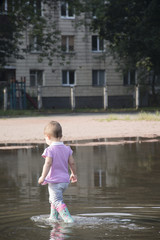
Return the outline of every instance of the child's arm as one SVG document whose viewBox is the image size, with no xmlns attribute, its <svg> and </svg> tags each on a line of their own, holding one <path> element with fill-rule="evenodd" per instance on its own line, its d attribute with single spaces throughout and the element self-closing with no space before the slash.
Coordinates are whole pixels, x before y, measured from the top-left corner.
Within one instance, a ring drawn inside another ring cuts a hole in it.
<svg viewBox="0 0 160 240">
<path fill-rule="evenodd" d="M 44 163 L 42 172 L 41 176 L 38 181 L 39 184 L 42 184 L 44 182 L 45 178 L 47 175 L 49 171 L 52 164 L 52 158 L 50 157 L 46 157 L 45 159 L 45 163 Z"/>
<path fill-rule="evenodd" d="M 77 182 L 77 178 L 76 167 L 74 159 L 72 155 L 69 157 L 69 161 L 67 162 L 69 162 L 69 166 L 71 171 L 70 179 L 72 183 Z"/>
</svg>

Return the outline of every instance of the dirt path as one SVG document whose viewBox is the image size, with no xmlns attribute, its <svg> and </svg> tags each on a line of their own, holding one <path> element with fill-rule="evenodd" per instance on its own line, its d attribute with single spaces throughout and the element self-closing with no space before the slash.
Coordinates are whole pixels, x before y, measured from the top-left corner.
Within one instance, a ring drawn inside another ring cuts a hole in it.
<svg viewBox="0 0 160 240">
<path fill-rule="evenodd" d="M 43 131 L 44 127 L 49 121 L 54 120 L 59 121 L 62 126 L 63 130 L 63 140 L 79 140 L 86 139 L 107 138 L 130 137 L 155 137 L 160 136 L 160 122 L 156 121 L 129 121 L 117 120 L 108 122 L 103 120 L 109 115 L 101 113 L 103 114 L 79 114 L 61 115 L 57 115 L 42 117 L 24 117 L 12 118 L 0 119 L 0 143 L 39 143 L 44 142 Z"/>
</svg>

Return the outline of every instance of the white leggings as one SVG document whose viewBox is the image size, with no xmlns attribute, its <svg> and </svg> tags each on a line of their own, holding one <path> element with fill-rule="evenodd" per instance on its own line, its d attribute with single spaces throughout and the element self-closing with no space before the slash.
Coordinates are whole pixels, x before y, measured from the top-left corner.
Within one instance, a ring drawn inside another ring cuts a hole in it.
<svg viewBox="0 0 160 240">
<path fill-rule="evenodd" d="M 68 187 L 69 183 L 48 183 L 49 198 L 49 202 L 53 204 L 55 207 L 56 208 L 60 206 L 60 205 L 64 203 L 63 200 L 63 193 Z"/>
</svg>

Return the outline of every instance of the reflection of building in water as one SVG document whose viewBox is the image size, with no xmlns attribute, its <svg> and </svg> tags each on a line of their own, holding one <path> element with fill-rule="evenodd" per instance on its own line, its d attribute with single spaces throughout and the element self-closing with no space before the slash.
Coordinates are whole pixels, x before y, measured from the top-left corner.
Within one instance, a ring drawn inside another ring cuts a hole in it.
<svg viewBox="0 0 160 240">
<path fill-rule="evenodd" d="M 4 181 L 5 186 L 10 185 L 8 186 L 13 186 L 13 189 L 18 189 L 20 193 L 21 196 L 26 199 L 34 198 L 35 196 L 39 196 L 40 192 L 46 189 L 42 190 L 38 187 L 38 182 L 37 182 L 42 170 L 42 166 L 44 162 L 44 161 L 40 154 L 40 149 L 38 148 L 34 148 L 32 149 L 20 149 L 16 150 L 4 151 L 1 154 L 0 163 L 2 166 L 1 168 L 5 177 L 5 183 Z M 2 163 L 3 160 L 3 165 Z"/>
<path fill-rule="evenodd" d="M 121 145 L 117 145 L 109 146 L 105 145 L 107 146 L 94 146 L 80 147 L 78 146 L 73 149 L 74 151 L 74 158 L 76 159 L 78 174 L 78 181 L 77 186 L 73 185 L 72 187 L 68 189 L 67 193 L 74 195 L 76 191 L 76 195 L 80 196 L 84 196 L 84 197 L 90 194 L 95 187 L 117 187 L 120 183 L 121 180 L 120 167 L 121 166 L 125 164 L 125 160 L 122 156 L 123 147 Z"/>
<path fill-rule="evenodd" d="M 37 181 L 41 173 L 40 170 L 43 163 L 44 163 L 43 160 L 40 155 L 39 150 L 40 149 L 31 149 L 25 150 L 27 151 L 20 149 L 17 153 L 17 158 L 18 162 L 17 169 L 19 177 L 20 177 L 24 180 L 22 181 L 21 182 L 21 186 L 26 186 L 27 184 L 31 185 L 32 184 L 36 186 L 38 186 L 38 182 Z M 39 161 L 36 160 L 39 159 Z"/>
<path fill-rule="evenodd" d="M 121 149 L 119 145 L 107 146 L 95 146 L 93 147 L 94 153 L 94 170 L 95 186 L 103 187 L 107 186 L 108 187 L 116 187 L 119 183 L 119 170 L 120 172 L 119 163 L 120 165 L 119 157 L 120 149 Z M 123 162 L 120 163 L 123 164 Z"/>
<path fill-rule="evenodd" d="M 97 187 L 101 187 L 106 185 L 106 172 L 101 169 L 100 169 L 96 171 L 95 169 L 94 176 L 94 185 Z"/>
<path fill-rule="evenodd" d="M 93 155 L 92 150 L 93 152 L 93 148 L 87 147 L 75 147 L 74 149 L 73 147 L 73 152 L 76 163 L 78 175 L 78 181 L 77 186 L 73 185 L 71 185 L 72 187 L 67 190 L 67 192 L 74 195 L 75 194 L 81 196 L 88 196 L 88 195 L 90 191 L 94 186 L 94 162 L 92 157 Z"/>
<path fill-rule="evenodd" d="M 89 146 L 85 147 L 79 146 L 75 147 L 74 152 L 74 156 L 76 160 L 77 164 L 78 172 L 78 180 L 77 187 L 70 188 L 69 192 L 79 191 L 76 193 L 82 196 L 90 193 L 94 187 L 116 187 L 123 186 L 128 181 L 128 177 L 124 175 L 136 167 L 135 166 L 139 167 L 140 166 L 150 169 L 151 168 L 152 156 L 155 150 L 151 145 L 146 146 L 145 144 L 118 144 L 116 145 L 107 145 Z M 146 157 L 142 157 L 143 154 Z"/>
<path fill-rule="evenodd" d="M 116 187 L 119 183 L 119 177 L 120 165 L 124 164 L 123 159 L 120 160 L 119 158 L 122 147 L 119 145 L 115 145 L 113 146 L 96 146 L 80 147 L 76 147 L 75 150 L 75 159 L 77 159 L 78 177 L 79 181 L 80 181 L 78 185 L 82 187 L 83 188 L 92 188 L 95 186 L 103 187 L 106 186 L 110 187 L 112 186 Z"/>
<path fill-rule="evenodd" d="M 71 185 L 65 194 L 70 198 L 77 196 L 78 197 L 85 197 L 93 193 L 97 189 L 105 187 L 118 187 L 128 183 L 131 181 L 128 174 L 133 171 L 137 172 L 137 169 L 142 169 L 146 172 L 152 171 L 154 153 L 159 151 L 159 144 L 143 143 L 141 144 L 110 145 L 96 146 L 84 146 L 86 147 L 78 146 L 73 148 L 73 155 L 76 161 L 78 177 L 78 183 Z M 41 155 L 45 147 L 43 146 L 42 148 L 24 149 L 5 151 L 1 151 L 0 158 L 1 181 L 1 185 L 12 187 L 20 192 L 21 196 L 27 199 L 36 197 L 48 201 L 47 187 L 39 187 L 37 182 L 42 170 L 42 168 L 44 161 Z"/>
</svg>

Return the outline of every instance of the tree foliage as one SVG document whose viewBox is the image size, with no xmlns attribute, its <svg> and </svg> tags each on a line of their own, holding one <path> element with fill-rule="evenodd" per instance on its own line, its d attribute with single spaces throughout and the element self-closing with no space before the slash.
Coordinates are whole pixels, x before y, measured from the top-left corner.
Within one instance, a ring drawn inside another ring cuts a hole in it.
<svg viewBox="0 0 160 240">
<path fill-rule="evenodd" d="M 61 53 L 59 41 L 60 37 L 60 33 L 57 27 L 55 20 L 52 16 L 56 10 L 58 2 L 57 0 L 44 0 L 42 5 L 40 0 L 18 0 L 8 1 L 2 0 L 0 4 L 0 66 L 4 66 L 6 63 L 9 57 L 20 58 L 24 58 L 24 53 L 30 52 L 33 46 L 29 42 L 29 40 L 27 44 L 24 43 L 26 37 L 32 39 L 37 49 L 35 50 L 40 50 L 38 55 L 38 60 L 42 61 L 44 57 L 48 59 L 50 65 L 52 64 L 53 56 L 59 56 L 63 57 Z"/>
<path fill-rule="evenodd" d="M 92 29 L 98 31 L 101 36 L 108 41 L 108 45 L 112 52 L 112 53 L 116 53 L 123 62 L 125 67 L 126 66 L 129 68 L 137 68 L 141 66 L 145 67 L 147 71 L 153 70 L 155 74 L 160 74 L 160 7 L 160 0 L 108 0 L 89 0 L 90 9 L 95 17 L 91 19 Z"/>
<path fill-rule="evenodd" d="M 76 16 L 83 12 L 88 24 L 88 18 L 91 25 L 90 26 L 93 31 L 98 31 L 101 36 L 106 39 L 109 49 L 120 59 L 119 63 L 123 63 L 123 68 L 133 69 L 142 67 L 149 71 L 153 70 L 156 75 L 160 74 L 160 7 L 160 0 L 84 0 L 69 0 L 70 6 L 74 7 Z M 39 54 L 39 61 L 42 61 L 44 57 L 48 59 L 50 65 L 52 64 L 53 56 L 59 56 L 63 58 L 60 45 L 60 34 L 56 20 L 52 17 L 53 13 L 56 14 L 59 1 L 57 0 L 43 0 L 43 8 L 40 7 L 41 0 L 21 0 L 5 1 L 11 3 L 5 11 L 4 4 L 5 0 L 2 0 L 0 6 L 0 65 L 4 65 L 8 57 L 13 56 L 17 58 L 21 58 L 25 56 L 22 54 L 31 51 L 32 46 L 23 44 L 24 31 L 28 33 L 30 38 L 37 39 L 37 48 L 41 47 Z"/>
</svg>

